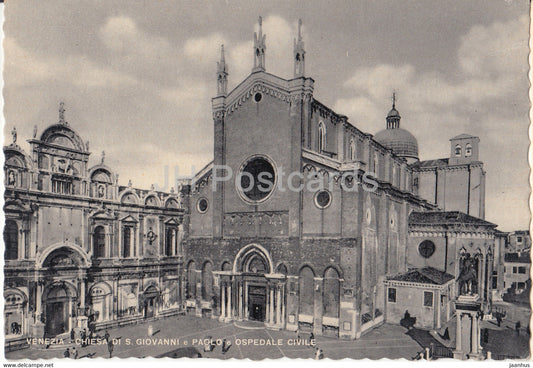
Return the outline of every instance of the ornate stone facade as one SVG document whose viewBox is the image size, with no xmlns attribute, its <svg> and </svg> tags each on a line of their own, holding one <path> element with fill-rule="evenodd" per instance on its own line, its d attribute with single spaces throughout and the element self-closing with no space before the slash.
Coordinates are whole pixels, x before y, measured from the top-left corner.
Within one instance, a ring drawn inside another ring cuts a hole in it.
<svg viewBox="0 0 533 368">
<path fill-rule="evenodd" d="M 8 340 L 27 336 L 40 337 L 68 333 L 73 329 L 106 326 L 180 311 L 182 296 L 180 277 L 182 262 L 182 239 L 187 235 L 183 223 L 185 208 L 179 193 L 166 193 L 118 185 L 118 177 L 105 163 L 105 153 L 96 165 L 89 167 L 89 147 L 65 120 L 63 104 L 61 105 L 59 122 L 46 128 L 39 138 L 30 139 L 31 154 L 26 154 L 16 143 L 16 134 L 11 145 L 4 147 L 6 188 L 4 212 L 6 217 L 5 235 L 5 284 L 6 316 L 5 333 Z"/>
</svg>

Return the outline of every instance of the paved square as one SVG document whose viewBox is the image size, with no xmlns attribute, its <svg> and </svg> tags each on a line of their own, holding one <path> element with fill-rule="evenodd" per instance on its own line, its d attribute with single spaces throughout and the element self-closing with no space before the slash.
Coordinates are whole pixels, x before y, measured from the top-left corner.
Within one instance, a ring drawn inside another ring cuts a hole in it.
<svg viewBox="0 0 533 368">
<path fill-rule="evenodd" d="M 181 348 L 194 346 L 205 358 L 227 359 L 231 358 L 260 360 L 266 358 L 274 359 L 283 357 L 313 359 L 316 350 L 309 346 L 298 345 L 296 332 L 277 331 L 240 326 L 233 323 L 222 323 L 218 321 L 187 316 L 179 316 L 166 319 L 108 330 L 111 336 L 121 341 L 114 348 L 113 357 L 144 357 L 157 356 Z M 316 339 L 317 346 L 323 350 L 325 357 L 333 359 L 352 358 L 356 359 L 403 358 L 409 359 L 422 349 L 415 341 L 405 334 L 406 330 L 402 327 L 394 325 L 384 325 L 353 341 L 348 341 L 319 336 Z M 7 353 L 6 359 L 31 359 L 62 358 L 68 344 L 66 345 L 52 345 L 47 349 L 43 346 L 33 346 L 29 349 Z M 109 357 L 108 348 L 106 344 L 83 347 L 76 346 L 80 358 Z M 212 352 L 204 352 L 204 347 L 198 340 L 208 337 L 229 341 L 233 344 L 226 354 L 222 354 L 221 346 L 217 346 Z M 179 345 L 170 345 L 172 341 L 164 339 L 179 339 Z M 301 340 L 307 341 L 309 334 L 300 333 Z M 153 336 L 148 336 L 149 324 L 154 332 Z M 252 338 L 251 344 L 244 344 Z M 99 335 L 103 335 L 105 331 L 99 331 Z"/>
</svg>

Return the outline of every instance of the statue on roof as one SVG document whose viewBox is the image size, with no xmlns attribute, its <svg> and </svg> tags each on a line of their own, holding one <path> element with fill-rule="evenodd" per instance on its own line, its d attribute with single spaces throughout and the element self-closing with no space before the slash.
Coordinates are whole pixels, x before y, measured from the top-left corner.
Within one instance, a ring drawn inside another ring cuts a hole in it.
<svg viewBox="0 0 533 368">
<path fill-rule="evenodd" d="M 35 139 L 37 135 L 37 125 L 34 125 L 33 130 L 33 138 Z"/>
<path fill-rule="evenodd" d="M 65 111 L 64 106 L 64 102 L 60 102 L 59 109 L 59 123 L 65 124 L 65 114 L 64 116 Z"/>
<path fill-rule="evenodd" d="M 105 156 L 105 151 L 102 151 L 101 156 L 101 164 L 104 164 Z"/>
<path fill-rule="evenodd" d="M 13 142 L 13 144 L 16 144 L 17 138 L 17 132 L 16 127 L 13 127 L 12 131 L 11 131 Z"/>
</svg>

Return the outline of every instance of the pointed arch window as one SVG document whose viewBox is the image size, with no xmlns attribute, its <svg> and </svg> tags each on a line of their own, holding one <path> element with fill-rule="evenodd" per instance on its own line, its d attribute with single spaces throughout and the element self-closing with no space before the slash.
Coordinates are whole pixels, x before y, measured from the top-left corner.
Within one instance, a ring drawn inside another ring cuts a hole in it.
<svg viewBox="0 0 533 368">
<path fill-rule="evenodd" d="M 320 153 L 326 150 L 326 129 L 325 125 L 322 121 L 319 123 L 318 130 L 318 150 Z"/>
<path fill-rule="evenodd" d="M 455 147 L 455 156 L 461 156 L 462 152 L 462 149 L 460 145 L 458 143 Z"/>
</svg>

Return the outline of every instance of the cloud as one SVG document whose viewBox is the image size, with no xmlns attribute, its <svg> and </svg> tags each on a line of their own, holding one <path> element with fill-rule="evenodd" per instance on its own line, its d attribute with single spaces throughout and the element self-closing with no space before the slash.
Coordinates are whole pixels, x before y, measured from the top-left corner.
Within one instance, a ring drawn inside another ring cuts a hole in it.
<svg viewBox="0 0 533 368">
<path fill-rule="evenodd" d="M 186 41 L 184 47 L 184 53 L 187 58 L 196 63 L 213 67 L 214 63 L 219 60 L 217 50 L 220 50 L 220 46 L 227 43 L 225 36 L 219 33 L 213 33 L 204 37 L 191 38 Z"/>
<path fill-rule="evenodd" d="M 179 78 L 182 58 L 178 47 L 165 38 L 140 28 L 134 20 L 126 16 L 117 16 L 108 18 L 98 31 L 97 35 L 105 48 L 105 63 L 114 70 L 119 70 L 129 74 L 134 77 L 148 80 L 159 85 L 172 85 Z"/>
<path fill-rule="evenodd" d="M 39 82 L 48 82 L 52 81 L 70 83 L 83 88 L 101 87 L 112 88 L 135 85 L 137 81 L 134 77 L 114 70 L 105 66 L 100 65 L 81 55 L 71 55 L 65 58 L 55 57 L 56 56 L 40 57 L 18 45 L 14 39 L 7 37 L 4 42 L 4 47 L 7 61 L 5 66 L 6 70 L 5 77 L 10 86 L 16 86 L 33 85 Z"/>
<path fill-rule="evenodd" d="M 462 38 L 462 42 L 458 52 L 459 63 L 464 73 L 468 75 L 485 78 L 486 77 L 500 77 L 502 74 L 527 73 L 527 31 L 529 23 L 528 17 L 524 15 L 517 20 L 504 23 L 502 22 L 496 22 L 489 26 L 475 26 Z"/>
<path fill-rule="evenodd" d="M 461 39 L 461 43 L 457 51 L 455 74 L 445 75 L 438 71 L 419 72 L 412 64 L 398 65 L 380 64 L 355 70 L 344 86 L 347 92 L 343 98 L 337 100 L 334 107 L 337 112 L 348 115 L 351 121 L 362 130 L 374 133 L 385 128 L 385 115 L 390 108 L 392 91 L 396 89 L 399 97 L 397 106 L 402 116 L 402 127 L 411 131 L 418 139 L 421 159 L 444 157 L 448 154 L 448 138 L 459 133 L 474 133 L 481 138 L 481 156 L 488 174 L 487 218 L 507 228 L 513 228 L 529 217 L 527 210 L 527 196 L 529 192 L 526 178 L 528 171 L 526 156 L 527 150 L 527 113 L 528 109 L 527 92 L 528 18 L 524 16 L 514 20 L 473 27 Z M 499 207 L 503 202 L 509 208 L 522 208 L 521 212 L 513 210 L 514 215 L 500 215 Z"/>
<path fill-rule="evenodd" d="M 141 30 L 133 19 L 125 16 L 109 17 L 106 22 L 99 31 L 100 38 L 109 49 L 126 55 L 131 54 L 140 55 L 147 59 L 158 60 L 174 53 L 173 46 L 165 38 L 153 35 Z"/>
</svg>

